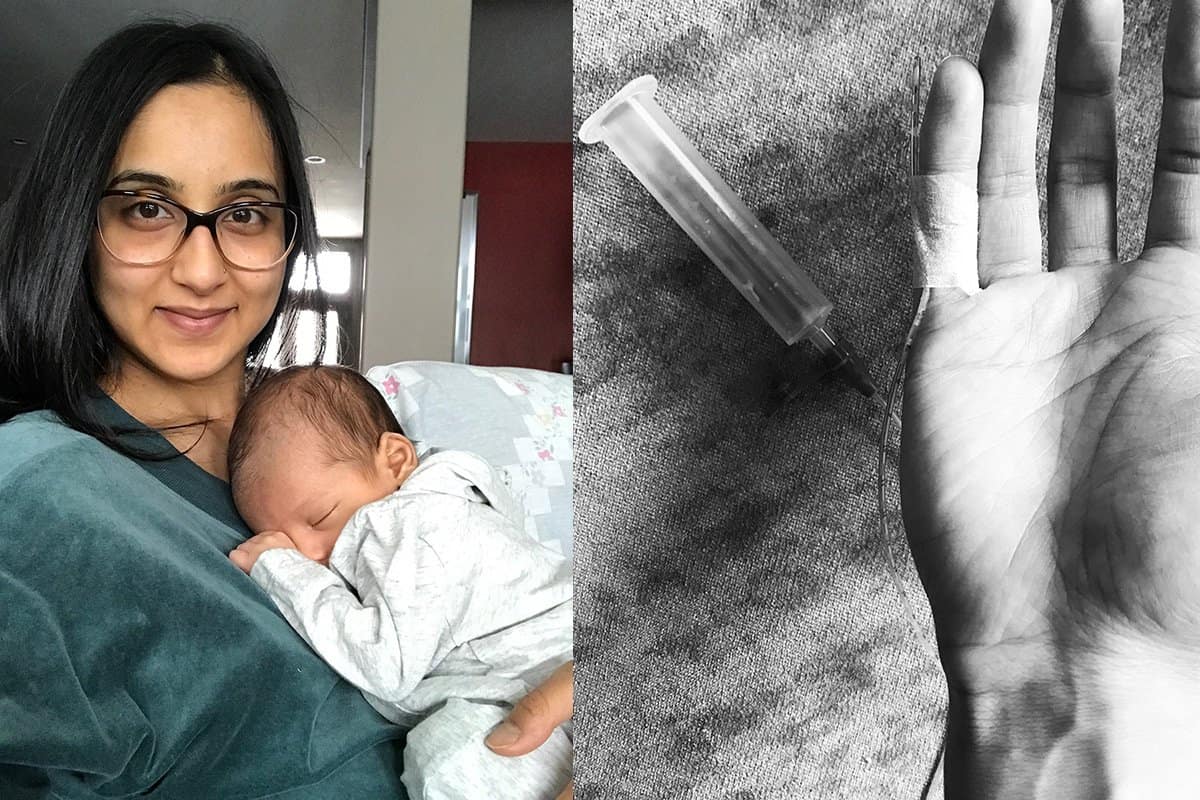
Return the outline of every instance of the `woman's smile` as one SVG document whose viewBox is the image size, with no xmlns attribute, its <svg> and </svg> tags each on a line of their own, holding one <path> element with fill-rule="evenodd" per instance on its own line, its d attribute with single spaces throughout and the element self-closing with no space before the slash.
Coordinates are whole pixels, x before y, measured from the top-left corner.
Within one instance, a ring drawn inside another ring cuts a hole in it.
<svg viewBox="0 0 1200 800">
<path fill-rule="evenodd" d="M 236 309 L 236 306 L 209 308 L 198 308 L 182 306 L 158 306 L 155 310 L 171 327 L 181 334 L 190 337 L 204 337 L 215 333 Z"/>
</svg>

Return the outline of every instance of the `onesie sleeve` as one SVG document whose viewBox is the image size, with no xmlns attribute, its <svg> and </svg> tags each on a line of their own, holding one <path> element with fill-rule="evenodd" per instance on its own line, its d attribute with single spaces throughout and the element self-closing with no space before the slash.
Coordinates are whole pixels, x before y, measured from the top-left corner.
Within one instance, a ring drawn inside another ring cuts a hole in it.
<svg viewBox="0 0 1200 800">
<path fill-rule="evenodd" d="M 418 541 L 394 535 L 373 514 L 359 512 L 350 524 L 364 527 L 354 535 L 360 546 L 354 578 L 357 594 L 335 572 L 288 548 L 264 551 L 251 571 L 251 577 L 266 591 L 292 626 L 329 665 L 353 685 L 390 705 L 403 706 L 403 701 L 452 646 L 446 623 L 440 564 Z"/>
<path fill-rule="evenodd" d="M 527 620 L 570 599 L 570 566 L 562 557 L 536 543 L 505 514 L 488 503 L 491 473 L 478 457 L 460 458 L 446 454 L 432 457 L 397 493 L 357 510 L 340 535 L 327 568 L 288 548 L 263 552 L 250 575 L 270 595 L 282 613 L 313 649 L 345 679 L 391 708 L 416 712 L 428 705 L 412 694 L 423 679 L 456 647 Z"/>
</svg>

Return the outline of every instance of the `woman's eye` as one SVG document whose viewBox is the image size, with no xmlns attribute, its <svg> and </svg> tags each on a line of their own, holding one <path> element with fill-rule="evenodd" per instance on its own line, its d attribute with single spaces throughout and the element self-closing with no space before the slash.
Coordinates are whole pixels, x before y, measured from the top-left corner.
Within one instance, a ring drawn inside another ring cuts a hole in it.
<svg viewBox="0 0 1200 800">
<path fill-rule="evenodd" d="M 154 220 L 169 217 L 169 213 L 161 204 L 150 201 L 139 201 L 130 208 L 128 212 L 131 216 L 139 220 Z"/>
<path fill-rule="evenodd" d="M 234 221 L 240 224 L 251 224 L 260 221 L 262 214 L 255 209 L 243 208 L 241 209 L 236 209 L 232 214 Z"/>
</svg>

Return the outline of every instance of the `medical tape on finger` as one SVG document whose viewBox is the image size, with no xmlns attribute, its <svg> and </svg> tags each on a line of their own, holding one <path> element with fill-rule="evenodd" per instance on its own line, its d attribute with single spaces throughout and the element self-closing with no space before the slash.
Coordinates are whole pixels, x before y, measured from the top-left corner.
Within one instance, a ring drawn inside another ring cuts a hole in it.
<svg viewBox="0 0 1200 800">
<path fill-rule="evenodd" d="M 913 176 L 910 180 L 910 196 L 915 246 L 913 269 L 913 286 L 917 288 L 933 287 L 937 288 L 956 287 L 971 295 L 980 292 L 977 258 L 978 226 L 978 199 L 974 172 L 961 174 L 948 173 Z"/>
</svg>

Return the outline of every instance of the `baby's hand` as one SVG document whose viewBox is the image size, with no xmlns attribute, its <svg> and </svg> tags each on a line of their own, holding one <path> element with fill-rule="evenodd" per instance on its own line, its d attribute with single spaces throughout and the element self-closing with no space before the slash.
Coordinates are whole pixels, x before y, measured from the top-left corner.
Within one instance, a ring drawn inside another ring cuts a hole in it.
<svg viewBox="0 0 1200 800">
<path fill-rule="evenodd" d="M 287 535 L 280 531 L 267 531 L 258 534 L 245 541 L 228 555 L 234 564 L 248 575 L 261 554 L 267 550 L 280 548 L 297 549 L 295 545 Z"/>
</svg>

